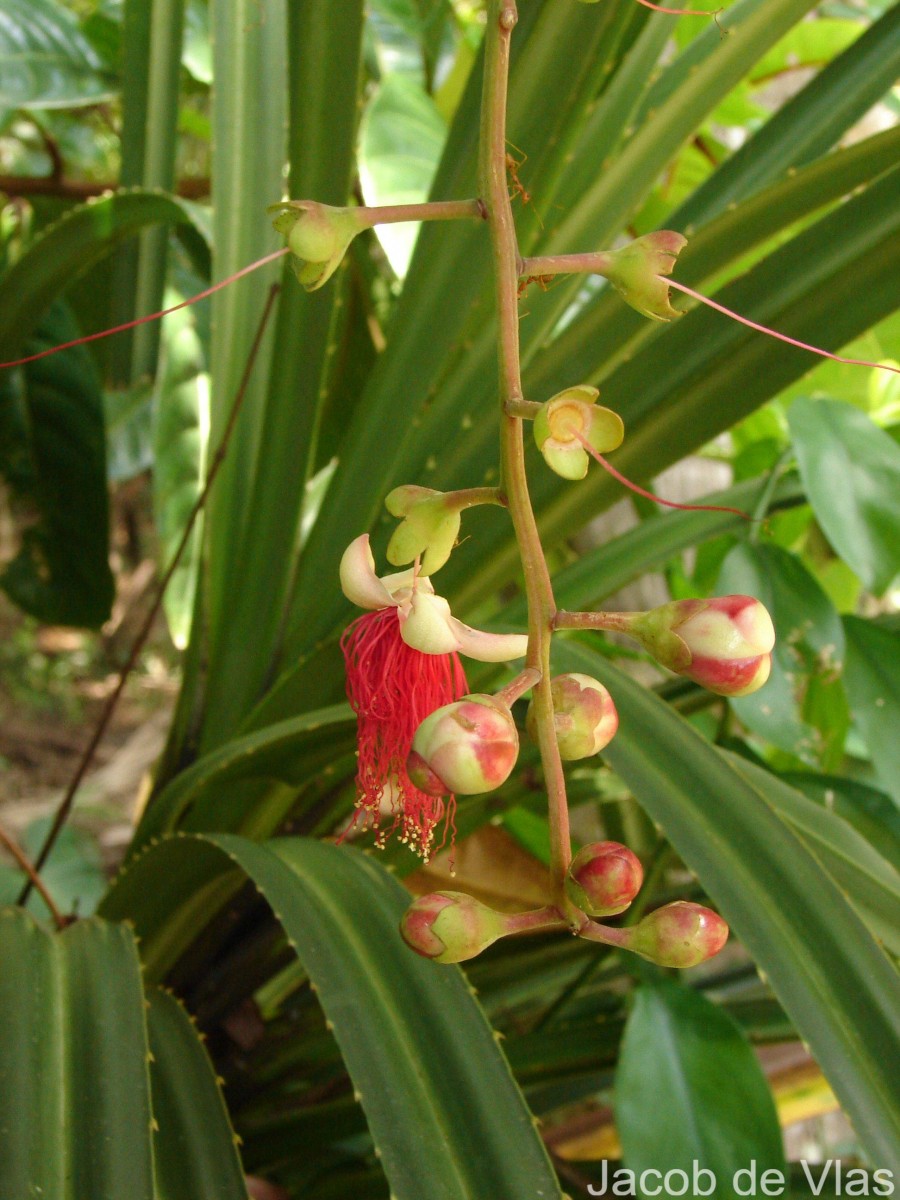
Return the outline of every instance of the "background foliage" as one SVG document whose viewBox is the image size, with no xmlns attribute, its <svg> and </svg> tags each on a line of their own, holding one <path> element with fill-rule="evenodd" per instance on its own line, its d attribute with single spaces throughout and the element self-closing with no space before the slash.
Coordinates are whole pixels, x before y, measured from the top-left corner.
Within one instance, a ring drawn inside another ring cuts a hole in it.
<svg viewBox="0 0 900 1200">
<path fill-rule="evenodd" d="M 648 869 L 641 905 L 708 896 L 736 935 L 721 961 L 680 977 L 584 943 L 537 938 L 499 945 L 463 972 L 415 960 L 393 933 L 406 894 L 396 881 L 419 865 L 398 848 L 376 857 L 323 844 L 352 811 L 353 729 L 336 641 L 352 612 L 337 589 L 337 561 L 350 538 L 369 528 L 379 562 L 391 528 L 381 501 L 392 485 L 474 486 L 497 478 L 489 249 L 483 230 L 455 224 L 363 235 L 326 289 L 306 296 L 287 274 L 223 469 L 165 605 L 172 638 L 183 651 L 182 686 L 166 749 L 123 872 L 92 917 L 57 935 L 14 907 L 0 915 L 0 1013 L 0 1085 L 2 1194 L 93 1195 L 126 1179 L 132 1196 L 245 1195 L 232 1135 L 240 1135 L 243 1167 L 301 1197 L 538 1197 L 583 1191 L 604 1154 L 637 1168 L 707 1162 L 724 1182 L 749 1161 L 785 1169 L 776 1105 L 752 1047 L 802 1038 L 853 1121 L 864 1161 L 900 1176 L 896 959 L 900 943 L 900 762 L 897 751 L 898 377 L 819 361 L 698 309 L 664 328 L 642 320 L 604 287 L 569 280 L 523 297 L 521 330 L 527 396 L 540 399 L 573 382 L 593 382 L 627 425 L 616 466 L 644 482 L 690 455 L 726 464 L 729 484 L 709 500 L 744 507 L 766 523 L 636 505 L 634 526 L 597 546 L 583 531 L 621 495 L 600 471 L 573 488 L 528 460 L 533 496 L 562 607 L 591 608 L 653 571 L 672 597 L 747 590 L 771 608 L 779 638 L 773 679 L 758 695 L 726 702 L 678 679 L 636 683 L 634 655 L 581 634 L 558 639 L 557 668 L 588 670 L 613 690 L 622 724 L 601 765 L 571 772 L 580 833 L 629 841 Z M 0 360 L 8 360 L 178 301 L 277 247 L 264 207 L 287 193 L 338 204 L 474 194 L 482 6 L 460 0 L 358 0 L 85 0 L 0 3 Z M 895 360 L 900 350 L 900 136 L 896 124 L 900 5 L 737 0 L 715 21 L 654 14 L 628 1 L 521 0 L 511 83 L 510 130 L 523 254 L 589 249 L 664 226 L 689 235 L 676 276 L 756 320 L 849 356 Z M 43 621 L 99 627 L 113 600 L 107 553 L 107 487 L 150 470 L 161 563 L 170 557 L 223 432 L 276 265 L 160 322 L 0 375 L 0 466 L 18 539 L 0 581 L 14 601 Z M 523 619 L 516 545 L 502 513 L 474 511 L 439 585 L 460 617 L 506 629 Z M 501 792 L 461 803 L 458 829 L 547 857 L 542 788 L 528 751 Z M 573 1130 L 593 1102 L 613 1103 L 620 1142 L 575 1147 Z M 521 891 L 491 870 L 477 879 L 485 896 L 521 905 Z M 86 916 L 97 901 L 96 870 L 64 887 Z M 503 670 L 479 666 L 469 680 L 479 690 L 502 684 Z M 677 1101 L 646 1118 L 661 1084 Z"/>
</svg>

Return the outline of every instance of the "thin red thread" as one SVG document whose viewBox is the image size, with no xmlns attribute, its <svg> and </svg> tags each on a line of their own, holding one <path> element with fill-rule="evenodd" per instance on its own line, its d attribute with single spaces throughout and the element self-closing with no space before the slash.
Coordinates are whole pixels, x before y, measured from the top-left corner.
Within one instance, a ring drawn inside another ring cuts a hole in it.
<svg viewBox="0 0 900 1200">
<path fill-rule="evenodd" d="M 662 498 L 642 488 L 625 477 L 597 451 L 593 447 L 579 431 L 573 430 L 574 434 L 588 452 L 610 475 L 627 488 L 645 498 L 668 507 L 684 511 L 703 511 L 724 512 L 737 515 L 749 521 L 754 519 L 746 512 L 738 508 L 726 506 L 690 504 L 676 502 Z"/>
<path fill-rule="evenodd" d="M 863 366 L 875 369 L 881 369 L 900 374 L 900 368 L 888 364 L 843 357 L 789 336 L 747 318 L 687 286 L 668 277 L 656 276 L 663 282 L 715 310 L 748 327 L 794 346 L 842 364 Z"/>
<path fill-rule="evenodd" d="M 671 15 L 682 15 L 697 16 L 715 18 L 722 10 L 721 8 L 712 12 L 704 10 L 695 10 L 664 7 L 651 2 L 651 0 L 637 0 L 638 3 L 651 10 Z"/>
<path fill-rule="evenodd" d="M 254 262 L 197 294 L 168 308 L 98 332 L 75 339 L 32 355 L 8 362 L 0 363 L 0 370 L 24 365 L 44 358 L 76 346 L 92 342 L 161 318 L 204 299 L 248 274 L 288 253 L 288 248 L 283 248 Z"/>
</svg>

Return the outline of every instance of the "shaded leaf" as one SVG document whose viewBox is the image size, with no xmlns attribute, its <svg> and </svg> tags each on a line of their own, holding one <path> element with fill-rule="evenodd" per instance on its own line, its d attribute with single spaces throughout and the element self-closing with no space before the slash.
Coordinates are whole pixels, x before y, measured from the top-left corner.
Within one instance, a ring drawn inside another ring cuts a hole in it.
<svg viewBox="0 0 900 1200">
<path fill-rule="evenodd" d="M 8 486 L 20 540 L 19 550 L 0 575 L 0 584 L 15 603 L 47 623 L 97 627 L 109 616 L 115 587 L 108 562 L 108 508 L 102 395 L 90 355 L 84 347 L 76 347 L 0 375 L 0 471 Z M 28 345 L 32 354 L 79 336 L 66 305 L 57 301 Z"/>
</svg>

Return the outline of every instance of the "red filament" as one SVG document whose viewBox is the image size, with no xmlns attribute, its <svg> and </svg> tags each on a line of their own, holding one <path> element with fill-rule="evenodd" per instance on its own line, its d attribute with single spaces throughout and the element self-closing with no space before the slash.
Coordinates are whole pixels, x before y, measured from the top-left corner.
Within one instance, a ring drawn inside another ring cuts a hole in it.
<svg viewBox="0 0 900 1200">
<path fill-rule="evenodd" d="M 726 506 L 679 503 L 659 497 L 636 484 L 623 475 L 597 451 L 579 431 L 574 430 L 575 435 L 582 444 L 587 452 L 616 480 L 631 491 L 647 499 L 668 507 L 684 511 L 706 511 L 732 513 L 748 520 L 753 520 L 749 514 L 738 508 Z"/>
<path fill-rule="evenodd" d="M 398 609 L 391 607 L 363 614 L 349 626 L 340 640 L 346 667 L 347 695 L 358 722 L 357 817 L 367 813 L 370 824 L 377 829 L 384 814 L 383 808 L 389 803 L 393 821 L 389 829 L 378 834 L 381 842 L 397 828 L 401 841 L 410 845 L 426 859 L 432 854 L 435 828 L 444 819 L 444 845 L 455 808 L 455 797 L 430 796 L 416 788 L 407 775 L 406 762 L 417 727 L 433 711 L 462 697 L 469 690 L 458 654 L 425 654 L 407 645 L 401 637 Z"/>
</svg>

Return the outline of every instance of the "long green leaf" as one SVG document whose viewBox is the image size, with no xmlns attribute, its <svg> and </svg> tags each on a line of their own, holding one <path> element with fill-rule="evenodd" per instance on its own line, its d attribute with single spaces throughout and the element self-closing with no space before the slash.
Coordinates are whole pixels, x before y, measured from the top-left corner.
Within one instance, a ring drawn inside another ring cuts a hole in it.
<svg viewBox="0 0 900 1200">
<path fill-rule="evenodd" d="M 57 1200 L 83 1200 L 87 1197 L 127 1197 L 131 1200 L 155 1200 L 147 1039 L 141 972 L 133 934 L 125 926 L 90 918 L 55 936 L 19 908 L 0 910 L 0 1074 L 0 1195 L 11 1198 L 43 1196 Z"/>
<path fill-rule="evenodd" d="M 781 1003 L 814 1053 L 874 1160 L 896 1172 L 900 1162 L 900 1097 L 894 1063 L 900 1053 L 897 974 L 841 890 L 769 802 L 686 723 L 656 697 L 591 650 L 570 640 L 556 649 L 557 665 L 593 674 L 611 689 L 620 715 L 620 729 L 604 755 L 702 881 L 770 981 Z"/>
<path fill-rule="evenodd" d="M 173 996 L 155 987 L 148 994 L 148 1027 L 151 1058 L 150 1071 L 154 1112 L 157 1189 L 157 1200 L 196 1200 L 200 1196 L 216 1200 L 247 1200 L 247 1190 L 231 1127 L 211 1063 L 189 1016 Z"/>
<path fill-rule="evenodd" d="M 211 8 L 215 87 L 212 93 L 212 132 L 215 151 L 212 161 L 214 275 L 222 279 L 275 249 L 278 239 L 265 217 L 266 205 L 280 199 L 285 155 L 286 96 L 283 84 L 287 69 L 286 0 L 221 0 Z M 251 636 L 248 628 L 236 639 L 231 619 L 235 598 L 246 577 L 241 553 L 244 530 L 254 509 L 247 496 L 261 445 L 275 335 L 270 324 L 260 349 L 228 454 L 207 507 L 206 537 L 208 560 L 205 602 L 209 622 L 207 651 L 215 671 L 221 641 L 241 642 Z M 212 301 L 211 390 L 211 448 L 219 445 L 272 284 L 280 274 L 275 262 L 236 285 L 218 292 Z M 227 696 L 219 696 L 215 709 L 224 720 Z M 196 642 L 190 653 L 202 653 Z"/>
<path fill-rule="evenodd" d="M 104 911 L 134 921 L 149 976 L 160 979 L 203 928 L 212 910 L 208 902 L 217 888 L 223 901 L 245 874 L 268 901 L 310 976 L 348 1066 L 394 1194 L 400 1200 L 495 1200 L 499 1196 L 558 1198 L 559 1188 L 528 1112 L 487 1023 L 459 969 L 440 967 L 414 956 L 400 940 L 396 925 L 410 898 L 374 861 L 352 851 L 308 840 L 286 839 L 264 847 L 229 835 L 169 839 L 149 850 L 122 875 L 104 903 Z M 165 893 L 147 886 L 162 869 L 176 886 Z M 195 901 L 204 888 L 207 902 L 201 909 Z"/>
<path fill-rule="evenodd" d="M 221 612 L 225 627 L 212 629 L 216 644 L 208 684 L 210 713 L 204 740 L 208 746 L 234 730 L 271 677 L 283 614 L 294 579 L 295 559 L 307 482 L 313 473 L 331 358 L 337 349 L 337 326 L 349 292 L 345 277 L 311 296 L 304 293 L 288 268 L 273 337 L 272 371 L 259 382 L 266 399 L 259 413 L 260 437 L 248 451 L 242 468 L 220 482 L 236 492 L 231 503 L 254 516 L 242 544 L 238 539 L 241 520 L 222 533 L 222 552 L 229 560 L 213 573 L 213 614 Z M 290 195 L 338 205 L 347 204 L 351 184 L 353 143 L 358 115 L 357 85 L 363 17 L 361 0 L 334 5 L 326 0 L 306 0 L 288 5 Z M 281 198 L 281 175 L 270 180 L 269 204 Z M 228 385 L 221 377 L 222 362 L 213 362 L 215 389 Z M 256 224 L 264 220 L 262 207 L 246 216 Z M 269 87 L 265 76 L 254 80 L 254 86 Z"/>
<path fill-rule="evenodd" d="M 203 756 L 176 776 L 154 799 L 146 811 L 135 834 L 131 848 L 132 855 L 155 836 L 178 828 L 191 807 L 226 784 L 248 779 L 276 779 L 296 783 L 309 781 L 314 772 L 347 750 L 355 737 L 352 714 L 347 704 L 340 704 L 293 717 L 233 739 Z"/>
<path fill-rule="evenodd" d="M 900 957 L 900 873 L 839 815 L 813 801 L 761 767 L 741 757 L 728 755 L 728 760 L 796 830 L 861 914 L 875 936 L 896 957 Z"/>
</svg>

